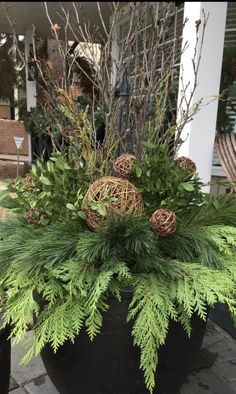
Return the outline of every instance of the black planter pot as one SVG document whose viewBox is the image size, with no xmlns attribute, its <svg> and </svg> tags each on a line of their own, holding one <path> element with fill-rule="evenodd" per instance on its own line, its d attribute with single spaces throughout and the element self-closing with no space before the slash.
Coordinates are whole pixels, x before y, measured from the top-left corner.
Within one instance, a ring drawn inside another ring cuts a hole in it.
<svg viewBox="0 0 236 394">
<path fill-rule="evenodd" d="M 83 330 L 76 339 L 74 344 L 67 342 L 54 354 L 50 346 L 46 346 L 41 353 L 41 356 L 48 374 L 60 394 L 149 394 L 145 387 L 143 373 L 139 368 L 140 356 L 139 349 L 133 346 L 131 334 L 131 325 L 126 323 L 127 312 L 132 292 L 124 292 L 121 303 L 111 297 L 109 311 L 105 313 L 101 333 L 91 342 Z M 179 388 L 188 374 L 200 349 L 207 324 L 195 316 L 192 322 L 193 329 L 191 338 L 189 339 L 179 324 L 171 322 L 166 344 L 159 349 L 159 359 L 158 372 L 156 376 L 156 388 L 155 393 L 162 394 L 177 394 Z"/>
<path fill-rule="evenodd" d="M 216 303 L 214 307 L 211 310 L 209 314 L 210 319 L 213 321 L 227 332 L 235 339 L 236 339 L 236 326 L 232 318 L 228 308 L 226 304 L 218 303 Z"/>
<path fill-rule="evenodd" d="M 8 341 L 8 338 L 10 334 L 10 328 L 8 325 L 6 328 L 0 329 L 0 393 L 3 394 L 8 394 L 9 389 L 10 377 L 10 369 L 11 349 L 11 343 L 9 339 Z M 0 314 L 0 327 L 2 324 L 2 320 L 1 311 Z"/>
</svg>

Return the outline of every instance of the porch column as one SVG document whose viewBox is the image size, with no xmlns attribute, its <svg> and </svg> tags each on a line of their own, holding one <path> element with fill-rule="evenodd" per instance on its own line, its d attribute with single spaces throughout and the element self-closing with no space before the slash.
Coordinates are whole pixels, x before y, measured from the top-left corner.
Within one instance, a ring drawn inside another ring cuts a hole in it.
<svg viewBox="0 0 236 394">
<path fill-rule="evenodd" d="M 27 65 L 30 49 L 30 45 L 32 42 L 32 31 L 28 29 L 25 33 L 25 47 L 26 67 L 26 85 L 27 105 L 27 111 L 30 111 L 31 109 L 36 107 L 36 81 L 29 81 L 28 78 L 28 65 Z M 28 136 L 28 150 L 29 162 L 32 163 L 32 147 L 31 134 L 29 131 Z"/>
<path fill-rule="evenodd" d="M 198 85 L 192 99 L 192 105 L 201 98 L 208 98 L 208 101 L 219 94 L 220 81 L 223 55 L 225 27 L 226 22 L 227 2 L 185 2 L 184 13 L 184 19 L 189 18 L 183 30 L 183 45 L 187 41 L 189 45 L 182 55 L 181 59 L 179 89 L 179 104 L 180 102 L 182 85 L 181 78 L 182 76 L 184 87 L 189 83 L 186 94 L 189 98 L 194 81 L 194 75 L 192 63 L 193 56 L 196 39 L 196 27 L 195 22 L 199 20 L 203 21 L 203 10 L 209 17 L 206 27 L 198 75 Z M 203 107 L 184 128 L 181 137 L 185 141 L 180 148 L 177 156 L 186 156 L 191 158 L 196 164 L 198 173 L 205 184 L 211 180 L 212 157 L 214 144 L 218 103 L 217 99 Z M 202 188 L 204 192 L 210 192 L 210 187 L 206 186 Z M 197 49 L 197 60 L 199 59 L 200 53 L 200 44 Z M 201 36 L 203 23 L 199 27 Z M 180 117 L 181 109 L 177 115 Z M 180 108 L 184 109 L 184 105 Z"/>
</svg>

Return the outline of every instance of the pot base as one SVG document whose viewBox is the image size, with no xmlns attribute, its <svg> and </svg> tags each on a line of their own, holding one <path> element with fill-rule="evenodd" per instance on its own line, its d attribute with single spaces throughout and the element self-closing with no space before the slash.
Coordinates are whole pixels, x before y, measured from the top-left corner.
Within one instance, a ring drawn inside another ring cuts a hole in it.
<svg viewBox="0 0 236 394">
<path fill-rule="evenodd" d="M 9 390 L 10 377 L 11 349 L 11 342 L 8 338 L 10 334 L 10 326 L 7 326 L 7 327 L 0 330 L 0 393 L 3 394 L 8 394 Z M 0 326 L 2 325 L 2 321 L 1 314 L 0 315 Z"/>
<path fill-rule="evenodd" d="M 75 340 L 74 344 L 67 342 L 55 354 L 49 345 L 44 348 L 41 354 L 47 373 L 60 394 L 149 394 L 145 386 L 143 372 L 139 369 L 140 355 L 139 349 L 133 346 L 133 340 L 131 336 L 132 325 L 126 323 L 127 310 L 130 299 L 124 300 L 120 303 L 112 298 L 109 311 L 104 314 L 103 324 L 101 333 L 91 343 L 84 329 Z M 156 375 L 156 388 L 154 393 L 163 394 L 176 394 L 190 371 L 195 359 L 199 352 L 207 324 L 195 315 L 192 321 L 192 334 L 189 340 L 181 325 L 171 321 L 165 345 L 159 349 L 159 356 L 158 371 Z"/>
</svg>

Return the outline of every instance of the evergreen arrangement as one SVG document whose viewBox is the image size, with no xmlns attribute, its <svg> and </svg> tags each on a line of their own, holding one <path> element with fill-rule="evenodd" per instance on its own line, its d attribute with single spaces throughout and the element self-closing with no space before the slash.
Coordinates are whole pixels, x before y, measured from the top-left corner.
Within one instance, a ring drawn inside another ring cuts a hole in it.
<svg viewBox="0 0 236 394">
<path fill-rule="evenodd" d="M 154 393 L 159 350 L 165 343 L 171 321 L 180 322 L 187 336 L 191 336 L 191 318 L 196 315 L 206 321 L 209 308 L 218 302 L 226 303 L 234 319 L 236 315 L 236 200 L 234 196 L 212 197 L 201 192 L 202 183 L 194 163 L 187 157 L 177 158 L 183 128 L 203 106 L 203 98 L 192 104 L 193 94 L 198 85 L 197 74 L 207 19 L 203 12 L 202 20 L 196 21 L 196 45 L 192 61 L 194 80 L 183 89 L 180 106 L 177 111 L 178 72 L 176 65 L 180 63 L 183 24 L 177 29 L 173 29 L 178 18 L 177 2 L 152 2 L 130 3 L 128 27 L 117 59 L 113 62 L 113 44 L 122 11 L 119 2 L 110 3 L 112 11 L 109 26 L 104 22 L 98 1 L 99 19 L 105 30 L 78 23 L 77 14 L 68 14 L 60 3 L 61 26 L 49 22 L 66 70 L 56 83 L 46 76 L 40 57 L 34 54 L 34 60 L 40 78 L 37 82 L 42 94 L 41 105 L 26 116 L 25 125 L 38 141 L 36 153 L 44 151 L 44 159 L 38 158 L 27 176 L 9 183 L 8 188 L 0 194 L 0 205 L 8 210 L 8 219 L 0 222 L 0 305 L 4 304 L 4 325 L 11 323 L 11 335 L 16 343 L 26 337 L 27 331 L 31 328 L 27 352 L 23 359 L 26 363 L 49 343 L 55 352 L 68 340 L 73 342 L 84 328 L 92 341 L 103 330 L 103 318 L 109 307 L 109 299 L 111 295 L 122 303 L 122 290 L 128 289 L 133 293 L 127 315 L 127 322 L 131 322 L 133 342 L 140 350 L 140 364 L 149 393 Z M 73 56 L 68 56 L 68 31 L 73 31 L 75 42 L 71 48 L 72 52 L 81 40 L 91 55 L 91 67 L 86 67 Z M 81 87 L 91 83 L 91 89 L 85 89 L 85 95 L 75 100 L 73 93 L 73 61 L 85 81 L 80 78 Z M 94 32 L 102 41 L 99 63 L 90 49 L 95 37 Z M 58 29 L 65 34 L 64 40 L 58 34 Z M 47 3 L 43 3 L 48 16 Z"/>
<path fill-rule="evenodd" d="M 91 229 L 87 223 L 86 213 L 89 203 L 84 197 L 89 187 L 97 177 L 97 169 L 93 174 L 82 165 L 76 167 L 68 151 L 55 153 L 47 163 L 38 160 L 28 176 L 9 183 L 7 191 L 2 192 L 0 202 L 2 206 L 9 209 L 8 220 L 0 222 L 0 288 L 5 300 L 4 311 L 4 322 L 12 324 L 12 336 L 16 343 L 25 337 L 34 315 L 36 319 L 28 345 L 28 351 L 24 358 L 25 363 L 40 352 L 48 342 L 55 352 L 68 340 L 72 342 L 84 326 L 91 341 L 102 331 L 103 317 L 109 307 L 108 297 L 112 294 L 122 303 L 122 289 L 131 289 L 133 294 L 126 320 L 132 322 L 133 343 L 140 348 L 140 364 L 148 390 L 152 393 L 155 387 L 155 374 L 158 367 L 158 350 L 165 342 L 171 320 L 180 322 L 187 335 L 191 336 L 191 318 L 195 313 L 204 321 L 207 317 L 207 310 L 217 302 L 226 303 L 232 315 L 236 316 L 236 271 L 235 258 L 236 236 L 236 201 L 233 196 L 213 197 L 202 193 L 200 189 L 201 183 L 196 173 L 190 173 L 188 168 L 177 166 L 166 146 L 145 144 L 145 154 L 140 161 L 134 158 L 130 178 L 143 200 L 143 211 L 137 214 L 113 211 L 112 206 L 118 202 L 112 195 L 106 197 L 104 201 L 93 202 L 90 208 L 103 217 L 102 225 L 95 230 Z M 176 220 L 174 231 L 159 234 L 151 224 L 150 218 L 155 209 L 174 211 Z M 39 294 L 44 303 L 42 310 L 34 294 Z M 111 164 L 110 176 L 114 176 Z"/>
</svg>

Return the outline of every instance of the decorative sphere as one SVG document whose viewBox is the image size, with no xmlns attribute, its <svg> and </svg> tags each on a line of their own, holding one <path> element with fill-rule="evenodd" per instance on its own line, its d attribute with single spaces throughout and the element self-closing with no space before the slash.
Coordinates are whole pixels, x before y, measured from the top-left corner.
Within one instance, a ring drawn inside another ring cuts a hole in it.
<svg viewBox="0 0 236 394">
<path fill-rule="evenodd" d="M 175 165 L 181 168 L 183 168 L 188 171 L 192 173 L 196 171 L 196 165 L 190 158 L 183 156 L 182 156 L 178 158 L 174 161 Z"/>
<path fill-rule="evenodd" d="M 28 224 L 33 224 L 38 223 L 39 219 L 34 215 L 34 211 L 35 212 L 39 210 L 36 208 L 32 208 L 27 212 L 26 217 L 26 219 Z"/>
<path fill-rule="evenodd" d="M 166 236 L 171 234 L 175 232 L 176 230 L 176 213 L 168 209 L 157 209 L 152 215 L 150 221 L 151 226 L 156 233 L 161 236 Z"/>
<path fill-rule="evenodd" d="M 128 214 L 139 215 L 143 209 L 143 203 L 141 195 L 137 191 L 135 186 L 126 179 L 119 178 L 110 176 L 106 176 L 99 179 L 93 183 L 85 194 L 82 205 L 85 205 L 84 211 L 86 216 L 87 222 L 90 228 L 95 229 L 101 227 L 107 215 L 111 213 L 123 215 L 124 214 Z M 104 208 L 104 216 L 101 212 L 101 208 L 98 211 L 97 207 Z"/>
<path fill-rule="evenodd" d="M 115 161 L 113 165 L 113 169 L 118 177 L 127 178 L 131 175 L 132 169 L 132 164 L 135 159 L 136 159 L 134 155 L 128 154 L 122 154 L 122 155 L 118 157 Z"/>
</svg>

